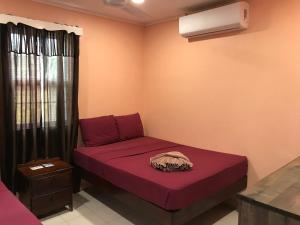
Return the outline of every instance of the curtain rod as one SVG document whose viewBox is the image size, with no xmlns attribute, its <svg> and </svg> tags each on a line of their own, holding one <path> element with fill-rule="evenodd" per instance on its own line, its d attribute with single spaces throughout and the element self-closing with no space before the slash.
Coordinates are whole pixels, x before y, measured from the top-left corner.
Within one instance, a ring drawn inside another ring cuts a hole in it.
<svg viewBox="0 0 300 225">
<path fill-rule="evenodd" d="M 83 29 L 79 27 L 75 26 L 66 25 L 57 23 L 47 22 L 48 21 L 35 20 L 27 18 L 21 17 L 5 14 L 0 14 L 0 23 L 6 24 L 7 23 L 11 22 L 15 24 L 21 23 L 34 27 L 38 29 L 44 29 L 52 31 L 59 30 L 65 30 L 69 33 L 74 33 L 77 35 L 83 35 Z"/>
</svg>

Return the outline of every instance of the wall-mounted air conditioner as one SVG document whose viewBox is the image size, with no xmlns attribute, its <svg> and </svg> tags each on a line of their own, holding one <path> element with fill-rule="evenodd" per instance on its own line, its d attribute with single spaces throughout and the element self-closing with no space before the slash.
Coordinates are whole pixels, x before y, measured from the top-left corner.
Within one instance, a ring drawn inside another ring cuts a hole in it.
<svg viewBox="0 0 300 225">
<path fill-rule="evenodd" d="M 210 35 L 216 33 L 223 33 L 227 32 L 243 30 L 248 28 L 249 18 L 249 5 L 246 1 L 242 1 L 231 4 L 208 10 L 185 16 L 179 18 L 179 30 L 180 34 L 184 37 L 189 38 L 196 36 Z"/>
</svg>

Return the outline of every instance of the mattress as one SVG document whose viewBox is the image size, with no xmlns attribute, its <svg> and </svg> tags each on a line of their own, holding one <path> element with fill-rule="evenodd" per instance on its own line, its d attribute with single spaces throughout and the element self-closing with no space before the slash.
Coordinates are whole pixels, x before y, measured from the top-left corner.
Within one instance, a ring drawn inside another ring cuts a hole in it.
<svg viewBox="0 0 300 225">
<path fill-rule="evenodd" d="M 4 184 L 0 182 L 0 224 L 3 225 L 42 225 L 36 217 L 20 202 L 19 201 L 4 185 Z"/>
<path fill-rule="evenodd" d="M 110 182 L 116 186 L 134 194 L 145 200 L 150 202 L 167 210 L 176 210 L 184 208 L 192 204 L 215 194 L 221 190 L 233 184 L 242 178 L 247 175 L 247 161 L 246 157 L 235 155 L 200 149 L 150 137 L 143 137 L 130 140 L 97 147 L 80 147 L 74 153 L 74 163 L 80 167 Z M 151 156 L 168 151 L 177 151 L 181 152 L 191 159 L 194 165 L 193 170 L 181 172 L 162 172 L 151 167 L 149 161 Z"/>
</svg>

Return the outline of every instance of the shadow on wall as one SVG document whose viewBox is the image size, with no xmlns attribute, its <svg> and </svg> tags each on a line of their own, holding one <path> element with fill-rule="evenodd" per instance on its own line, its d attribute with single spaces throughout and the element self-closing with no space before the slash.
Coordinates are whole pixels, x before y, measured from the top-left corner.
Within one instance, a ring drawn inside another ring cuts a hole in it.
<svg viewBox="0 0 300 225">
<path fill-rule="evenodd" d="M 82 138 L 80 126 L 78 126 L 78 136 L 77 143 L 77 147 L 84 147 L 83 141 Z"/>
<path fill-rule="evenodd" d="M 261 179 L 258 175 L 256 171 L 254 165 L 253 167 L 252 160 L 250 159 L 248 159 L 248 181 L 247 188 L 251 187 L 252 186 L 257 182 L 255 181 L 257 181 Z M 249 180 L 249 177 L 251 177 L 251 180 Z M 254 180 L 255 182 L 253 182 Z"/>
</svg>

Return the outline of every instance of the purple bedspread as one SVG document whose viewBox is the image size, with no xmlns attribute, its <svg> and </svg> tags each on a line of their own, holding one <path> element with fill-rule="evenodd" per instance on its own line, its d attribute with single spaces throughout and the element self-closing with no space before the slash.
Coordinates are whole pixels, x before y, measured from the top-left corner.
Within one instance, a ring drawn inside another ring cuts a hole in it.
<svg viewBox="0 0 300 225">
<path fill-rule="evenodd" d="M 24 206 L 22 204 L 4 185 L 4 184 L 0 182 L 0 225 L 42 225 L 36 217 Z"/>
<path fill-rule="evenodd" d="M 97 147 L 82 147 L 77 149 L 74 154 L 74 160 L 75 164 L 105 179 L 113 184 L 163 208 L 169 210 L 176 210 L 186 207 L 195 202 L 208 197 L 238 181 L 247 174 L 247 161 L 246 157 L 195 148 L 182 145 L 150 137 L 144 137 Z M 160 153 L 170 151 L 179 151 L 186 155 L 193 162 L 194 166 L 191 171 L 166 173 L 153 169 L 149 163 L 150 157 Z"/>
</svg>

